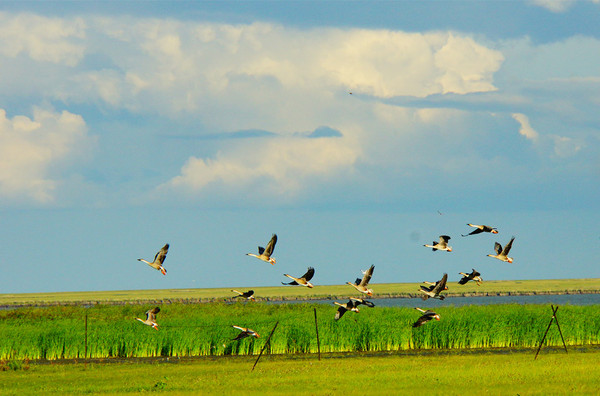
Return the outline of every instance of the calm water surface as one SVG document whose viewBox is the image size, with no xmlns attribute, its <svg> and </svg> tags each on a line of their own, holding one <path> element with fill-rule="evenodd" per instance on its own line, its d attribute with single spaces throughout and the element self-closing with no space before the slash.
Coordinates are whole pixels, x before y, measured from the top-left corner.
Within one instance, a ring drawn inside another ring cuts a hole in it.
<svg viewBox="0 0 600 396">
<path fill-rule="evenodd" d="M 376 306 L 387 307 L 407 307 L 411 308 L 425 306 L 430 307 L 477 305 L 511 304 L 574 305 L 591 305 L 600 304 L 600 294 L 570 294 L 568 295 L 542 295 L 520 296 L 493 296 L 471 297 L 448 297 L 442 301 L 435 299 L 429 299 L 424 301 L 420 298 L 393 298 L 371 299 Z M 334 300 L 314 300 L 309 302 L 328 304 L 332 304 Z M 296 301 L 300 303 L 305 301 Z"/>
</svg>

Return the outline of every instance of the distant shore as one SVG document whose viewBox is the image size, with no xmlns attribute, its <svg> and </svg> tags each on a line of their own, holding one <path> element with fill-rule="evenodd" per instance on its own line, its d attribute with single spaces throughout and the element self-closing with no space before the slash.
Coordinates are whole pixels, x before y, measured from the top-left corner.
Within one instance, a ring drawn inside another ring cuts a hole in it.
<svg viewBox="0 0 600 396">
<path fill-rule="evenodd" d="M 183 298 L 179 297 L 150 299 L 142 298 L 132 298 L 133 295 L 126 299 L 95 300 L 91 299 L 83 299 L 69 300 L 17 302 L 0 304 L 0 309 L 7 309 L 33 307 L 66 306 L 124 305 L 170 304 L 199 304 L 222 303 L 231 303 L 239 300 L 229 297 L 215 297 Z M 444 293 L 445 297 L 494 297 L 517 296 L 554 295 L 600 294 L 600 289 L 587 289 L 585 290 L 547 290 L 525 291 L 479 291 Z M 315 295 L 300 295 L 255 297 L 257 302 L 300 302 L 304 301 L 341 300 L 349 298 L 349 294 L 324 295 L 319 294 Z M 406 299 L 421 298 L 423 294 L 417 293 L 377 293 L 368 299 Z"/>
</svg>

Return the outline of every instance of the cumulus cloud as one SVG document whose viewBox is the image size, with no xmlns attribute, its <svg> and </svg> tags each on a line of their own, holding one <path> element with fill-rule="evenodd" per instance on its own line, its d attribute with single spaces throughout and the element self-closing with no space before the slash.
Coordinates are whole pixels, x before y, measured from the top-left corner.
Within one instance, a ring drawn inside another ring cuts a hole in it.
<svg viewBox="0 0 600 396">
<path fill-rule="evenodd" d="M 222 186 L 232 189 L 244 190 L 251 185 L 256 185 L 260 195 L 293 196 L 315 180 L 327 180 L 333 177 L 350 172 L 361 154 L 359 149 L 349 141 L 338 137 L 302 137 L 297 136 L 285 138 L 256 139 L 251 143 L 245 142 L 220 153 L 214 158 L 204 158 L 190 157 L 181 170 L 181 174 L 160 187 L 159 190 L 173 190 L 184 191 L 193 195 L 207 188 Z"/>
<path fill-rule="evenodd" d="M 263 22 L 244 24 L 214 23 L 182 19 L 123 16 L 52 19 L 26 14 L 0 14 L 5 25 L 19 27 L 0 34 L 0 57 L 2 94 L 42 97 L 38 103 L 60 101 L 67 106 L 79 105 L 118 119 L 106 121 L 116 128 L 100 138 L 113 140 L 102 147 L 135 144 L 136 160 L 120 157 L 114 167 L 136 168 L 127 180 L 128 192 L 163 183 L 159 190 L 195 197 L 214 191 L 245 192 L 250 188 L 265 196 L 297 196 L 319 183 L 338 185 L 375 180 L 383 173 L 390 177 L 411 176 L 422 181 L 423 168 L 449 176 L 493 156 L 493 167 L 503 166 L 503 158 L 515 150 L 490 150 L 500 134 L 511 138 L 528 152 L 565 158 L 582 150 L 586 138 L 560 125 L 550 129 L 543 119 L 577 120 L 588 125 L 597 125 L 597 69 L 600 41 L 592 37 L 573 37 L 559 42 L 541 43 L 521 38 L 493 43 L 465 33 L 449 31 L 407 32 L 384 29 L 324 28 L 298 28 Z M 58 176 L 50 171 L 55 159 L 38 164 L 37 179 L 47 182 L 46 188 L 21 188 L 39 201 L 52 198 Z M 181 145 L 181 139 L 170 139 L 166 156 L 157 142 L 146 136 L 184 137 L 194 144 Z M 49 26 L 51 42 L 46 43 L 43 30 L 35 29 L 35 23 Z M 523 146 L 514 121 L 518 122 L 520 134 L 533 143 Z M 585 95 L 565 95 L 577 85 Z M 147 163 L 140 157 L 149 155 L 162 160 Z M 150 119 L 146 124 L 132 128 L 132 123 Z M 137 180 L 153 174 L 152 182 Z M 340 177 L 352 173 L 353 180 Z"/>
<path fill-rule="evenodd" d="M 209 120 L 216 110 L 232 103 L 251 102 L 262 108 L 267 103 L 276 105 L 275 110 L 285 110 L 278 97 L 284 90 L 292 95 L 316 91 L 350 90 L 385 97 L 402 95 L 423 96 L 439 93 L 456 93 L 495 91 L 493 76 L 503 62 L 502 52 L 486 47 L 468 35 L 444 32 L 411 33 L 383 30 L 321 28 L 301 30 L 268 23 L 257 23 L 242 25 L 185 22 L 154 19 L 133 19 L 125 18 L 84 20 L 90 36 L 100 37 L 108 43 L 103 48 L 104 56 L 110 58 L 111 67 L 80 71 L 72 76 L 70 85 L 62 88 L 61 99 L 82 101 L 99 99 L 112 106 L 123 106 L 131 110 L 160 112 L 171 116 L 198 111 Z M 243 129 L 242 125 L 231 125 L 229 129 Z M 281 125 L 265 126 L 282 130 Z M 265 115 L 259 111 L 257 119 Z"/>
<path fill-rule="evenodd" d="M 85 37 L 85 24 L 81 18 L 70 19 L 50 18 L 32 14 L 24 14 L 14 15 L 0 12 L 0 50 L 0 54 L 13 58 L 23 53 L 37 61 L 75 66 L 83 57 L 85 47 L 82 41 Z"/>
<path fill-rule="evenodd" d="M 17 201 L 26 200 L 42 204 L 52 202 L 60 180 L 56 175 L 56 170 L 60 165 L 81 154 L 77 151 L 89 143 L 86 125 L 81 116 L 65 111 L 58 113 L 37 108 L 33 112 L 33 117 L 18 115 L 11 118 L 7 117 L 5 110 L 0 109 L 0 196 Z"/>
</svg>

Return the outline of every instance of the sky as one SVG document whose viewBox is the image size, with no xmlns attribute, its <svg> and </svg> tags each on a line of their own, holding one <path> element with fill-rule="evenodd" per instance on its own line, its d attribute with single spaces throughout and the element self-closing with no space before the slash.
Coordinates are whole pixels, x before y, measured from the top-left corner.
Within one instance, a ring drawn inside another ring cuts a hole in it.
<svg viewBox="0 0 600 396">
<path fill-rule="evenodd" d="M 0 293 L 273 286 L 287 279 L 282 274 L 302 275 L 308 266 L 315 267 L 315 285 L 341 284 L 353 280 L 374 263 L 373 283 L 412 282 L 435 281 L 446 271 L 452 283 L 474 267 L 487 279 L 600 278 L 598 255 L 600 240 L 600 8 L 599 0 L 460 1 L 313 1 L 155 1 L 55 2 L 0 1 L 0 236 L 2 243 Z M 274 232 L 278 235 L 274 266 L 245 255 L 266 244 Z M 136 259 L 152 259 L 163 244 L 170 243 L 165 276 Z M 489 258 L 496 241 L 504 245 L 513 235 L 512 265 Z M 453 252 L 434 252 L 422 246 L 450 234 Z M 500 233 L 460 237 L 472 230 L 467 223 L 496 226 Z"/>
</svg>

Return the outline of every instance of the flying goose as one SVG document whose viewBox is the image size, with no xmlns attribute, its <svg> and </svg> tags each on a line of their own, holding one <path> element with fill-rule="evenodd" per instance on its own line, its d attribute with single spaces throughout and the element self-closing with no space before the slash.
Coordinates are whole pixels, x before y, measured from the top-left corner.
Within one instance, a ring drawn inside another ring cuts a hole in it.
<svg viewBox="0 0 600 396">
<path fill-rule="evenodd" d="M 337 321 L 343 316 L 346 311 L 359 312 L 358 305 L 365 305 L 372 308 L 375 304 L 367 300 L 354 298 L 350 298 L 348 302 L 343 304 L 337 303 L 339 302 L 334 302 L 334 304 L 339 306 L 334 319 Z"/>
<path fill-rule="evenodd" d="M 496 255 L 488 254 L 487 256 L 495 258 L 505 262 L 512 263 L 514 258 L 508 257 L 508 255 L 515 237 L 513 236 L 507 244 L 506 244 L 503 249 L 502 246 L 497 242 L 495 242 L 495 244 L 494 248 L 496 252 Z"/>
<path fill-rule="evenodd" d="M 238 295 L 232 297 L 232 298 L 236 298 L 241 297 L 245 298 L 248 300 L 256 301 L 255 300 L 254 295 L 254 291 L 252 290 L 247 291 L 242 293 L 242 292 L 235 290 L 230 290 L 233 292 L 237 293 Z"/>
<path fill-rule="evenodd" d="M 477 228 L 468 234 L 460 234 L 464 237 L 477 234 L 484 232 L 488 232 L 490 233 L 497 234 L 498 233 L 497 228 L 488 226 L 486 225 L 477 225 L 469 223 L 466 225 Z"/>
<path fill-rule="evenodd" d="M 371 308 L 375 307 L 375 304 L 368 300 L 366 300 L 358 298 L 351 297 L 350 299 L 354 301 L 356 304 L 357 305 L 366 305 L 366 306 Z"/>
<path fill-rule="evenodd" d="M 293 280 L 292 282 L 286 283 L 282 282 L 283 285 L 298 285 L 305 286 L 313 289 L 313 285 L 308 281 L 314 276 L 315 271 L 313 267 L 308 267 L 307 271 L 302 277 L 298 278 L 292 276 L 288 274 L 283 275 Z"/>
<path fill-rule="evenodd" d="M 471 270 L 473 271 L 469 274 L 461 272 L 458 273 L 463 276 L 459 281 L 458 283 L 462 285 L 468 284 L 467 283 L 472 280 L 477 282 L 475 283 L 479 286 L 483 281 L 481 277 L 479 272 L 474 269 Z"/>
<path fill-rule="evenodd" d="M 259 246 L 258 249 L 258 255 L 251 253 L 247 253 L 246 255 L 254 257 L 266 262 L 271 263 L 273 266 L 276 262 L 275 258 L 272 258 L 271 256 L 274 250 L 275 245 L 277 241 L 277 235 L 273 234 L 271 239 L 267 244 L 266 248 Z"/>
<path fill-rule="evenodd" d="M 347 311 L 355 312 L 358 313 L 359 311 L 358 304 L 353 299 L 349 299 L 349 301 L 348 302 L 343 304 L 336 302 L 332 303 L 339 306 L 334 318 L 336 321 L 340 319 Z"/>
<path fill-rule="evenodd" d="M 439 242 L 432 241 L 432 245 L 425 244 L 424 246 L 427 247 L 432 248 L 433 251 L 440 250 L 444 250 L 450 252 L 452 251 L 452 247 L 447 245 L 448 241 L 451 239 L 450 236 L 445 235 L 441 235 L 439 238 Z"/>
<path fill-rule="evenodd" d="M 156 307 L 147 311 L 146 312 L 146 320 L 142 320 L 141 318 L 135 318 L 139 321 L 154 328 L 154 329 L 158 331 L 158 326 L 156 322 L 156 314 L 160 312 L 160 307 Z"/>
<path fill-rule="evenodd" d="M 164 275 L 166 275 L 166 270 L 163 266 L 164 261 L 168 252 L 169 246 L 167 242 L 160 250 L 155 256 L 154 260 L 155 261 L 151 262 L 141 258 L 137 261 L 141 261 L 158 270 Z"/>
<path fill-rule="evenodd" d="M 239 340 L 250 336 L 256 338 L 260 338 L 259 334 L 255 331 L 251 329 L 233 325 L 232 327 L 237 329 L 241 331 L 232 341 Z"/>
<path fill-rule="evenodd" d="M 422 298 L 424 300 L 431 298 L 438 298 L 443 301 L 446 297 L 440 294 L 442 291 L 447 290 L 446 284 L 447 280 L 447 273 L 444 273 L 443 278 L 435 283 L 428 282 L 422 282 L 430 285 L 430 287 L 420 286 L 419 291 L 425 294 Z"/>
<path fill-rule="evenodd" d="M 369 269 L 363 272 L 363 279 L 357 278 L 355 283 L 347 282 L 347 284 L 351 285 L 357 290 L 362 293 L 372 296 L 373 292 L 372 289 L 368 289 L 367 286 L 372 276 L 374 269 L 374 264 Z"/>
<path fill-rule="evenodd" d="M 423 315 L 411 326 L 415 328 L 419 327 L 433 319 L 440 320 L 440 318 L 439 314 L 435 313 L 434 311 L 428 310 L 424 310 L 420 308 L 414 308 L 416 309 L 423 313 Z"/>
</svg>

